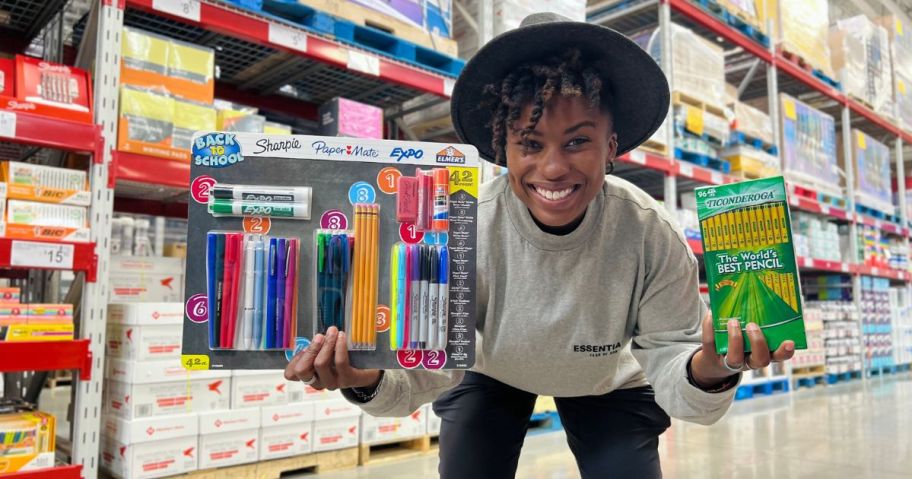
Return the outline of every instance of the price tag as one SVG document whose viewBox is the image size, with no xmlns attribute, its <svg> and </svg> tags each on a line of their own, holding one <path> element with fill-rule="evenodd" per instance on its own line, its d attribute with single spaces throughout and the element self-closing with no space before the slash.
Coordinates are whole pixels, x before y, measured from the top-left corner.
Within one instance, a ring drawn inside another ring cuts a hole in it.
<svg viewBox="0 0 912 479">
<path fill-rule="evenodd" d="M 74 258 L 74 245 L 68 244 L 61 244 L 45 243 L 22 241 L 13 241 L 11 246 L 10 263 L 13 266 L 42 268 L 65 269 L 72 269 Z"/>
<path fill-rule="evenodd" d="M 269 23 L 268 38 L 269 42 L 274 44 L 284 46 L 302 52 L 307 52 L 307 34 L 300 30 L 276 23 Z"/>
<path fill-rule="evenodd" d="M 0 111 L 0 137 L 7 137 L 14 138 L 16 135 L 16 123 L 17 119 L 16 114 L 12 112 Z"/>
<path fill-rule="evenodd" d="M 679 175 L 687 177 L 693 177 L 693 168 L 691 164 L 684 162 L 679 162 Z"/>
<path fill-rule="evenodd" d="M 849 270 L 848 264 L 846 263 L 842 263 L 841 266 L 841 271 L 844 272 L 848 272 Z"/>
<path fill-rule="evenodd" d="M 858 130 L 856 137 L 857 135 L 857 145 L 859 149 L 865 150 L 866 148 L 866 135 Z"/>
<path fill-rule="evenodd" d="M 786 118 L 793 120 L 797 120 L 797 116 L 794 101 L 790 99 L 783 99 L 783 105 Z"/>
<path fill-rule="evenodd" d="M 181 355 L 181 363 L 186 370 L 210 370 L 210 360 L 208 355 Z"/>
<path fill-rule="evenodd" d="M 821 204 L 820 207 L 821 213 L 827 215 L 830 213 L 830 209 L 829 205 L 825 204 Z"/>
<path fill-rule="evenodd" d="M 635 149 L 629 153 L 629 157 L 631 161 L 638 164 L 645 165 L 646 161 L 646 154 L 642 151 Z"/>
<path fill-rule="evenodd" d="M 380 72 L 380 61 L 378 57 L 360 52 L 355 50 L 349 50 L 348 55 L 348 67 L 349 69 L 376 76 L 379 76 Z"/>
<path fill-rule="evenodd" d="M 724 182 L 721 173 L 713 171 L 710 174 L 711 178 L 711 182 L 714 184 L 721 184 Z"/>
<path fill-rule="evenodd" d="M 686 125 L 687 130 L 697 135 L 702 135 L 704 130 L 704 115 L 703 111 L 694 107 L 687 106 Z"/>
<path fill-rule="evenodd" d="M 199 22 L 201 17 L 200 12 L 201 9 L 199 0 L 152 0 L 152 8 L 165 13 Z"/>
<path fill-rule="evenodd" d="M 455 80 L 449 78 L 445 78 L 444 81 L 444 95 L 451 98 L 455 84 Z"/>
</svg>

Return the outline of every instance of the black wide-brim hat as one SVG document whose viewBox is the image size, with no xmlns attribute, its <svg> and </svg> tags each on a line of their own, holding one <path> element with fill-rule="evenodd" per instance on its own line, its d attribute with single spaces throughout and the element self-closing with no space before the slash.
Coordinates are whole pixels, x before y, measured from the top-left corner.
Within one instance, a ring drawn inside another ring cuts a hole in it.
<svg viewBox="0 0 912 479">
<path fill-rule="evenodd" d="M 669 87 L 664 73 L 648 53 L 621 33 L 603 26 L 573 21 L 555 13 L 536 13 L 524 18 L 519 28 L 503 33 L 484 45 L 466 65 L 455 84 L 451 100 L 451 114 L 454 127 L 462 142 L 476 146 L 482 158 L 495 163 L 495 153 L 492 145 L 491 108 L 483 105 L 488 96 L 483 93 L 486 85 L 499 84 L 508 73 L 522 64 L 555 56 L 572 47 L 580 50 L 584 65 L 593 68 L 602 79 L 603 87 L 610 90 L 614 129 L 618 138 L 618 156 L 633 149 L 651 137 L 666 118 L 670 101 Z"/>
</svg>

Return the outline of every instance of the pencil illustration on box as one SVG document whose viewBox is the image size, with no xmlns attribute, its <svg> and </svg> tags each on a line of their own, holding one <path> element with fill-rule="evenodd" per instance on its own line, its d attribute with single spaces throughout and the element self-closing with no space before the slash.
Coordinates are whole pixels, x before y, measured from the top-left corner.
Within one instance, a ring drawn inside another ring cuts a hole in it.
<svg viewBox="0 0 912 479">
<path fill-rule="evenodd" d="M 703 239 L 705 268 L 710 297 L 717 350 L 721 354 L 727 352 L 728 339 L 727 324 L 732 319 L 738 320 L 743 330 L 749 322 L 756 323 L 764 334 L 771 350 L 776 350 L 783 341 L 794 340 L 797 349 L 806 349 L 806 341 L 800 301 L 800 284 L 793 246 L 785 186 L 782 176 L 696 189 L 698 215 Z M 749 349 L 749 342 L 745 340 L 745 347 Z"/>
</svg>

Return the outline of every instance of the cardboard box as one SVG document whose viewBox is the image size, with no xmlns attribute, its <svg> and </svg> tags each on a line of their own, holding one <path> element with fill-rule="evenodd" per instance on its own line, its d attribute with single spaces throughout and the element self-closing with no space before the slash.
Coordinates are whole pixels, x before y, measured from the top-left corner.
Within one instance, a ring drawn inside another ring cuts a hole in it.
<svg viewBox="0 0 912 479">
<path fill-rule="evenodd" d="M 125 84 L 121 87 L 117 147 L 119 151 L 129 152 L 175 160 L 189 160 L 189 151 L 172 147 L 172 140 L 174 125 L 175 100 L 162 91 L 135 87 Z"/>
<path fill-rule="evenodd" d="M 250 371 L 233 371 L 231 382 L 231 408 L 234 409 L 289 404 L 289 393 L 292 383 L 285 379 L 281 370 L 254 370 Z"/>
<path fill-rule="evenodd" d="M 253 462 L 257 461 L 259 457 L 259 437 L 260 415 L 243 410 L 225 410 L 200 413 L 200 468 L 204 469 Z"/>
<path fill-rule="evenodd" d="M 338 391 L 318 390 L 299 381 L 289 381 L 288 384 L 287 389 L 289 396 L 289 403 L 310 402 L 333 398 L 335 394 L 342 395 Z"/>
<path fill-rule="evenodd" d="M 264 427 L 260 429 L 259 454 L 260 460 L 276 459 L 310 453 L 313 449 L 313 420 L 300 423 L 281 426 L 274 426 Z"/>
<path fill-rule="evenodd" d="M 180 360 L 182 329 L 176 325 L 145 325 L 145 326 L 110 323 L 107 327 L 106 340 L 106 353 L 108 357 L 131 360 L 150 361 L 165 359 Z"/>
<path fill-rule="evenodd" d="M 16 239 L 34 239 L 52 241 L 85 242 L 90 241 L 90 231 L 86 222 L 88 213 L 86 207 L 53 204 L 16 200 L 9 200 L 7 204 L 5 217 L 6 221 L 6 237 Z"/>
<path fill-rule="evenodd" d="M 125 479 L 144 479 L 168 476 L 197 470 L 198 461 L 198 421 L 195 414 L 177 414 L 129 421 L 110 416 L 105 419 L 101 444 L 101 462 L 103 467 L 115 477 Z"/>
<path fill-rule="evenodd" d="M 92 202 L 86 172 L 81 170 L 53 167 L 13 161 L 3 161 L 1 165 L 5 192 L 5 196 L 10 199 L 14 199 L 81 206 L 88 206 Z"/>
<path fill-rule="evenodd" d="M 25 102 L 35 106 L 33 112 L 43 115 L 53 116 L 68 120 L 89 123 L 93 121 L 91 88 L 88 73 L 84 70 L 17 54 L 16 59 L 16 98 L 21 102 Z"/>
<path fill-rule="evenodd" d="M 308 423 L 314 421 L 314 407 L 312 403 L 297 403 L 292 404 L 273 406 L 263 406 L 260 411 L 261 423 L 261 427 L 265 428 Z"/>
<path fill-rule="evenodd" d="M 405 417 L 376 417 L 366 414 L 361 414 L 361 444 L 380 444 L 419 437 L 427 434 L 427 414 L 424 406 Z"/>
<path fill-rule="evenodd" d="M 183 303 L 177 302 L 151 302 L 149 303 L 109 303 L 107 310 L 107 319 L 109 323 L 132 325 L 179 325 L 183 323 L 184 309 Z"/>
<path fill-rule="evenodd" d="M 105 379 L 106 383 L 104 404 L 109 411 L 117 416 L 129 419 L 180 413 L 191 411 L 200 412 L 223 409 L 230 407 L 230 373 L 223 371 L 189 371 L 184 369 L 178 360 L 150 361 L 137 362 L 111 358 L 106 363 Z"/>
<path fill-rule="evenodd" d="M 377 107 L 340 97 L 336 97 L 321 106 L 319 112 L 320 124 L 321 135 L 383 139 L 383 110 Z"/>
<path fill-rule="evenodd" d="M 313 451 L 318 452 L 355 447 L 358 445 L 359 437 L 359 428 L 360 414 L 329 419 L 317 420 L 314 423 L 313 436 Z"/>
<path fill-rule="evenodd" d="M 361 409 L 357 406 L 340 397 L 336 398 L 314 402 L 314 421 L 320 421 L 331 420 L 346 417 L 357 417 L 361 415 Z"/>
<path fill-rule="evenodd" d="M 214 100 L 214 49 L 182 42 L 134 28 L 125 28 L 122 40 L 121 84 L 164 90 L 180 98 L 209 104 Z"/>
<path fill-rule="evenodd" d="M 2 442 L 3 448 L 0 457 L 0 473 L 7 473 L 51 467 L 54 463 L 56 432 L 56 420 L 53 415 L 42 412 L 18 412 L 20 413 L 0 414 L 0 432 L 4 437 Z"/>
<path fill-rule="evenodd" d="M 109 271 L 109 302 L 182 302 L 184 270 L 181 258 L 150 257 L 112 256 Z"/>
</svg>

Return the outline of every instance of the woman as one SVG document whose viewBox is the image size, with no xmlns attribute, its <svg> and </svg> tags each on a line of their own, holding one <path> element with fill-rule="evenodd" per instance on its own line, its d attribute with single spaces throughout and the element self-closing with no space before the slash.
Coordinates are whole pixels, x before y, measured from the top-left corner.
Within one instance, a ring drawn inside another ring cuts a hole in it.
<svg viewBox="0 0 912 479">
<path fill-rule="evenodd" d="M 471 372 L 356 370 L 349 365 L 344 333 L 332 329 L 292 360 L 284 374 L 319 388 L 342 389 L 345 396 L 374 416 L 405 415 L 431 400 L 442 421 L 440 437 L 440 473 L 443 478 L 505 478 L 514 476 L 528 422 L 537 394 L 553 395 L 582 477 L 661 477 L 657 438 L 670 424 L 669 416 L 709 425 L 724 415 L 731 402 L 742 371 L 791 358 L 795 344 L 787 341 L 772 355 L 758 326 L 749 323 L 745 331 L 753 352 L 745 356 L 741 329 L 736 320 L 728 325 L 730 350 L 726 357 L 716 355 L 710 316 L 698 293 L 698 263 L 668 213 L 642 190 L 605 172 L 612 172 L 614 159 L 648 139 L 666 117 L 670 95 L 666 79 L 654 61 L 634 43 L 612 29 L 570 21 L 553 14 L 536 14 L 525 19 L 520 28 L 497 37 L 475 54 L 455 85 L 452 101 L 453 123 L 462 141 L 475 145 L 486 159 L 508 167 L 507 175 L 483 186 L 478 211 L 479 223 L 477 361 Z"/>
</svg>

